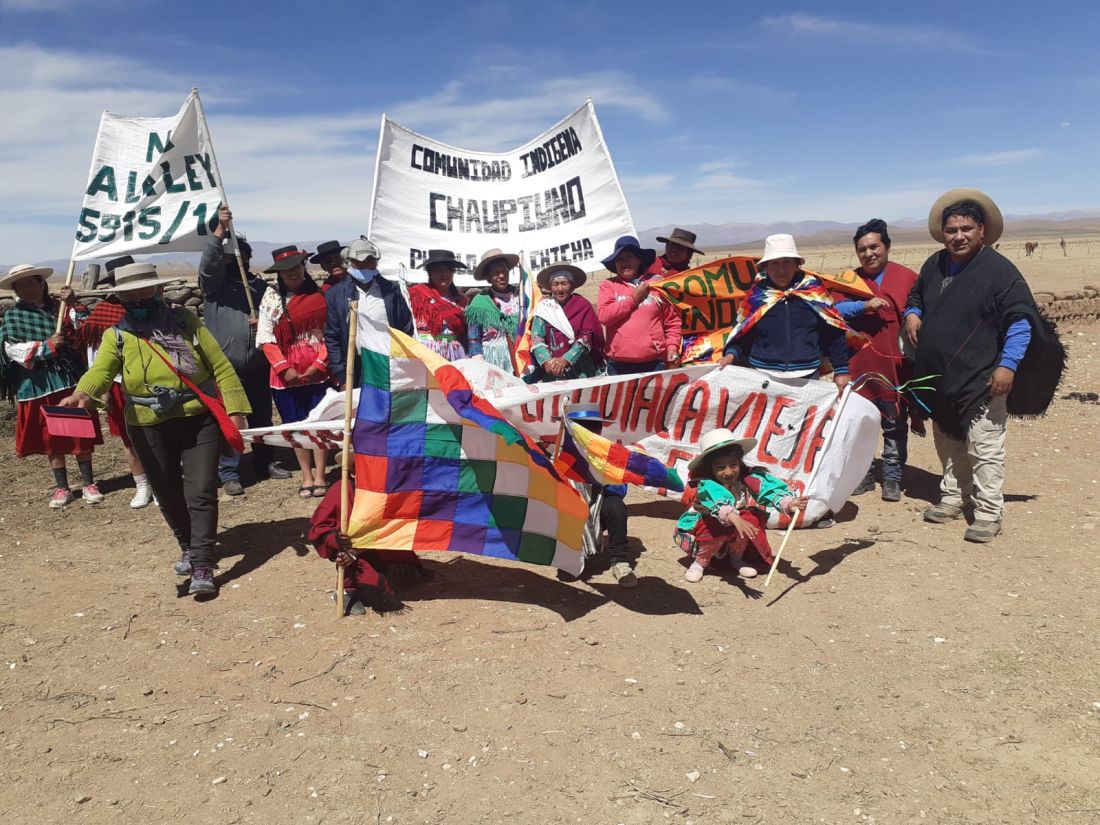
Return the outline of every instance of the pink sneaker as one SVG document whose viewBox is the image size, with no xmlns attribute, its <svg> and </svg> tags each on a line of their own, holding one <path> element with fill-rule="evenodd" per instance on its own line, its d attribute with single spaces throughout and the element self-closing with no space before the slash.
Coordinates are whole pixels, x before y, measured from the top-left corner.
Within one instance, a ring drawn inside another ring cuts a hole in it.
<svg viewBox="0 0 1100 825">
<path fill-rule="evenodd" d="M 73 496 L 71 492 L 68 488 L 63 488 L 57 487 L 50 500 L 49 507 L 54 508 L 62 508 L 73 502 Z"/>
<path fill-rule="evenodd" d="M 82 498 L 85 503 L 92 504 L 102 503 L 105 497 L 100 491 L 97 484 L 93 483 L 83 487 L 82 492 Z"/>
</svg>

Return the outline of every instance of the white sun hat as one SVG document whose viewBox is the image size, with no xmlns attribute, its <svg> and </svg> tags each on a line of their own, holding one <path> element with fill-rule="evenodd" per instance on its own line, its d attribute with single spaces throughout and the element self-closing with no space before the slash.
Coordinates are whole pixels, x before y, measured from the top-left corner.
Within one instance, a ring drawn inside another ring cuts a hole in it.
<svg viewBox="0 0 1100 825">
<path fill-rule="evenodd" d="M 763 269 L 768 262 L 773 260 L 789 258 L 798 259 L 800 267 L 806 261 L 798 252 L 793 235 L 780 233 L 766 236 L 764 254 L 757 263 L 757 267 Z"/>
</svg>

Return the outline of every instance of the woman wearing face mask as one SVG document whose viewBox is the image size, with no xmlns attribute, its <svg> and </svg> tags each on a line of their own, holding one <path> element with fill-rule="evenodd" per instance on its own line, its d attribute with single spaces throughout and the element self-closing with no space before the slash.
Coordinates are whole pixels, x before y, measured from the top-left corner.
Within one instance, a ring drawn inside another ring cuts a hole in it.
<svg viewBox="0 0 1100 825">
<path fill-rule="evenodd" d="M 330 384 L 326 348 L 323 337 L 326 309 L 324 293 L 306 272 L 304 262 L 309 254 L 291 246 L 273 250 L 273 265 L 264 272 L 278 275 L 277 289 L 267 291 L 260 305 L 256 339 L 271 365 L 270 381 L 275 405 L 284 424 L 304 420 L 321 400 Z M 308 449 L 295 447 L 294 452 L 302 473 L 298 497 L 322 497 L 327 489 L 324 476 L 327 451 L 322 448 Z"/>
<path fill-rule="evenodd" d="M 529 383 L 595 376 L 604 361 L 604 342 L 601 328 L 591 303 L 573 291 L 586 282 L 587 276 L 581 268 L 565 263 L 554 263 L 537 274 L 537 284 L 546 296 L 535 306 L 531 326 L 531 355 L 537 369 L 523 379 Z"/>
<path fill-rule="evenodd" d="M 457 269 L 467 269 L 449 250 L 429 250 L 428 258 L 419 266 L 427 271 L 428 282 L 410 287 L 409 296 L 419 341 L 448 361 L 456 361 L 467 357 L 468 331 L 464 310 L 468 299 L 454 286 L 454 275 Z"/>
<path fill-rule="evenodd" d="M 127 423 L 135 451 L 140 459 L 169 528 L 180 546 L 181 555 L 173 570 L 179 575 L 191 577 L 189 594 L 200 595 L 216 593 L 213 575 L 218 512 L 218 460 L 228 437 L 241 438 L 236 430 L 245 426 L 244 418 L 251 410 L 238 377 L 211 334 L 194 314 L 183 308 L 170 309 L 161 299 L 160 288 L 175 279 L 159 279 L 152 264 L 132 264 L 115 269 L 116 285 L 108 291 L 116 293 L 126 309 L 122 321 L 105 332 L 94 363 L 61 406 L 84 407 L 98 403 L 117 375 L 121 373 Z"/>
<path fill-rule="evenodd" d="M 12 289 L 19 300 L 4 315 L 0 330 L 0 376 L 4 396 L 17 400 L 16 453 L 21 458 L 31 455 L 47 454 L 56 485 L 49 506 L 53 508 L 65 507 L 73 500 L 66 469 L 66 455 L 76 456 L 83 482 L 83 500 L 93 505 L 105 500 L 94 481 L 91 459 L 94 444 L 102 443 L 98 420 L 95 416 L 96 435 L 94 439 L 64 437 L 49 433 L 42 407 L 55 404 L 69 393 L 84 369 L 83 360 L 69 343 L 69 335 L 73 330 L 66 311 L 66 325 L 60 334 L 54 334 L 60 303 L 48 294 L 46 278 L 54 271 L 50 268 L 19 264 L 0 279 L 0 288 Z M 62 289 L 62 301 L 71 306 L 76 304 L 71 288 Z"/>
<path fill-rule="evenodd" d="M 481 356 L 489 363 L 509 373 L 514 373 L 513 355 L 518 331 L 518 322 L 520 311 L 520 299 L 519 290 L 509 283 L 509 272 L 519 264 L 519 255 L 507 254 L 498 249 L 491 249 L 483 255 L 473 274 L 475 280 L 488 281 L 489 286 L 475 295 L 466 308 L 469 344 L 468 355 L 472 357 Z"/>
</svg>

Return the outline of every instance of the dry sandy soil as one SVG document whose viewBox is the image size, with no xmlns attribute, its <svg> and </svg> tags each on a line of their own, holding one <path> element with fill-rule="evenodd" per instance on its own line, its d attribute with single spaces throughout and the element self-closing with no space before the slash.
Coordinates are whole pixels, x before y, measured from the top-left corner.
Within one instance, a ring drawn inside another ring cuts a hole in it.
<svg viewBox="0 0 1100 825">
<path fill-rule="evenodd" d="M 1011 424 L 1006 534 L 987 546 L 965 544 L 962 525 L 927 526 L 918 513 L 936 494 L 936 459 L 930 441 L 913 438 L 903 502 L 886 505 L 875 493 L 852 500 L 835 527 L 798 532 L 770 588 L 720 572 L 690 586 L 669 537 L 676 504 L 632 492 L 629 525 L 641 585 L 620 591 L 601 567 L 580 582 L 559 582 L 551 569 L 495 564 L 441 554 L 427 557 L 435 579 L 408 591 L 405 614 L 334 619 L 330 598 L 334 570 L 303 543 L 311 506 L 294 498 L 295 481 L 267 482 L 222 503 L 220 596 L 203 604 L 182 595 L 172 574 L 173 546 L 155 508 L 131 512 L 129 484 L 116 440 L 96 454 L 107 503 L 48 510 L 49 477 L 43 461 L 1 458 L 0 623 L 0 816 L 5 822 L 388 823 L 1069 823 L 1100 822 L 1100 684 L 1096 650 L 1100 405 L 1060 399 L 1045 419 Z M 1100 390 L 1100 327 L 1063 330 L 1073 358 L 1064 392 Z M 1066 288 L 1088 281 L 1084 259 L 1062 272 L 1048 250 L 1042 261 L 1026 262 L 1028 278 L 1065 280 Z"/>
</svg>

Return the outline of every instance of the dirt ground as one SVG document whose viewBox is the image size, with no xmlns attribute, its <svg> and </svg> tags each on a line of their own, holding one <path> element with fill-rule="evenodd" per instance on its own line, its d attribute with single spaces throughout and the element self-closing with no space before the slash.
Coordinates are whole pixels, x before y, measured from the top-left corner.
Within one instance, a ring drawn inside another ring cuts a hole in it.
<svg viewBox="0 0 1100 825">
<path fill-rule="evenodd" d="M 311 504 L 295 499 L 296 481 L 266 482 L 222 503 L 220 596 L 203 604 L 183 595 L 171 570 L 175 550 L 156 509 L 129 510 L 130 482 L 116 440 L 96 453 L 106 503 L 48 510 L 49 474 L 44 461 L 0 457 L 0 604 L 0 773 L 0 816 L 5 822 L 386 823 L 1070 823 L 1100 822 L 1100 669 L 1097 664 L 1100 405 L 1059 399 L 1045 419 L 1010 424 L 1005 534 L 988 546 L 965 544 L 962 524 L 928 526 L 919 511 L 937 496 L 937 464 L 931 442 L 913 437 L 903 502 L 887 505 L 875 493 L 852 499 L 835 527 L 797 532 L 771 587 L 720 571 L 691 586 L 669 536 L 679 505 L 632 491 L 629 528 L 641 585 L 621 591 L 601 566 L 582 582 L 559 582 L 551 570 L 438 554 L 426 557 L 435 579 L 404 592 L 410 609 L 399 615 L 333 618 L 333 568 L 303 543 Z M 1100 326 L 1064 330 L 1072 365 L 1062 393 L 1100 391 Z M 1056 278 L 1085 283 L 1088 273 L 1056 273 Z"/>
</svg>

